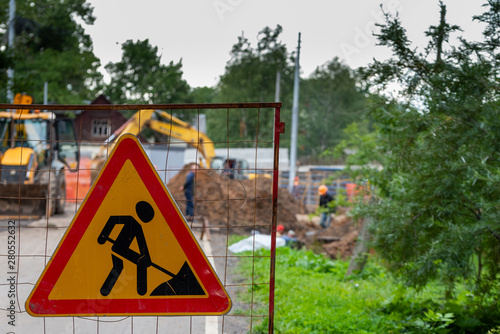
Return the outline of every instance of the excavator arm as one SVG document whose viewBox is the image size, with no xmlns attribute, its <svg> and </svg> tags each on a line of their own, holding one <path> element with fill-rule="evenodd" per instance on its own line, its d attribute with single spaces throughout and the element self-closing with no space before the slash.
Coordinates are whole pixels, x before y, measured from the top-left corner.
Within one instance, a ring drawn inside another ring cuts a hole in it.
<svg viewBox="0 0 500 334">
<path fill-rule="evenodd" d="M 179 126 L 173 123 L 166 124 L 165 122 L 158 120 L 151 120 L 149 124 L 149 128 L 158 133 L 160 133 L 185 142 L 192 147 L 198 150 L 203 159 L 200 158 L 200 165 L 203 167 L 210 168 L 211 162 L 215 155 L 214 143 L 203 133 L 188 125 L 188 127 Z M 202 162 L 204 158 L 205 163 Z"/>
<path fill-rule="evenodd" d="M 114 146 L 117 140 L 122 134 L 129 133 L 138 136 L 144 129 L 148 128 L 157 133 L 165 135 L 180 140 L 197 149 L 201 156 L 199 160 L 202 167 L 210 168 L 212 160 L 215 156 L 215 150 L 213 142 L 210 138 L 187 123 L 164 111 L 146 109 L 137 111 L 133 116 L 110 136 L 103 146 L 100 148 L 99 152 L 91 165 L 92 170 L 97 172 L 104 163 L 106 156 L 106 152 L 110 152 Z M 96 175 L 92 175 L 92 180 L 94 180 Z"/>
</svg>

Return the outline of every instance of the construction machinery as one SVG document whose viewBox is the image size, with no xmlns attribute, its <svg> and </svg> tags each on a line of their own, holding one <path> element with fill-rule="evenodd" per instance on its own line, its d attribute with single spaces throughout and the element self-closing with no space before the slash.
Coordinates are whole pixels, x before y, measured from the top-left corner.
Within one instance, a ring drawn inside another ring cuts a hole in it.
<svg viewBox="0 0 500 334">
<path fill-rule="evenodd" d="M 227 159 L 217 156 L 212 159 L 211 166 L 212 169 L 219 170 L 224 177 L 231 179 L 243 179 L 248 178 L 248 172 L 249 166 L 247 160 L 237 159 Z"/>
<path fill-rule="evenodd" d="M 190 146 L 196 149 L 199 153 L 199 166 L 219 170 L 223 173 L 227 173 L 232 179 L 236 175 L 235 170 L 243 171 L 248 169 L 248 164 L 245 160 L 227 159 L 215 156 L 215 150 L 213 141 L 207 135 L 193 127 L 189 124 L 164 111 L 158 110 L 139 110 L 125 123 L 108 138 L 91 163 L 91 180 L 94 181 L 99 171 L 105 162 L 107 154 L 112 150 L 119 136 L 126 133 L 130 133 L 137 136 L 144 130 L 149 129 L 156 133 L 170 137 L 186 143 Z"/>
<path fill-rule="evenodd" d="M 66 197 L 65 170 L 68 169 L 74 171 L 78 169 L 79 157 L 79 149 L 73 121 L 67 118 L 57 118 L 53 112 L 43 112 L 24 109 L 22 110 L 0 111 L 0 216 L 5 217 L 11 217 L 38 218 L 45 215 L 50 216 L 56 213 L 64 213 Z M 26 95 L 17 94 L 14 102 L 28 104 L 32 103 L 32 98 Z"/>
</svg>

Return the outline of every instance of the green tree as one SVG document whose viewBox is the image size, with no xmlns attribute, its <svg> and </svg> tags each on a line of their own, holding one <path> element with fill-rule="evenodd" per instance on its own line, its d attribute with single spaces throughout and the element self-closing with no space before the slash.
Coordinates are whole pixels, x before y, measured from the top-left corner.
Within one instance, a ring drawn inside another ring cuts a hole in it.
<svg viewBox="0 0 500 334">
<path fill-rule="evenodd" d="M 240 36 L 230 52 L 231 58 L 226 66 L 225 72 L 220 78 L 214 102 L 274 102 L 275 98 L 276 74 L 280 71 L 282 92 L 291 92 L 293 83 L 293 61 L 284 44 L 278 40 L 283 28 L 278 25 L 274 30 L 268 27 L 259 32 L 257 46 L 253 47 L 247 38 Z M 255 145 L 255 139 L 266 141 L 269 146 L 273 131 L 273 112 L 258 112 L 247 110 L 238 110 L 222 117 L 218 114 L 208 114 L 207 119 L 209 136 L 215 141 L 240 141 L 239 145 L 243 147 L 251 147 Z M 281 96 L 282 101 L 290 101 L 287 105 L 291 105 L 291 95 L 288 93 Z M 289 115 L 289 110 L 282 113 Z"/>
<path fill-rule="evenodd" d="M 215 88 L 209 87 L 195 87 L 190 91 L 189 96 L 189 102 L 192 103 L 211 103 L 215 100 L 216 92 Z"/>
<path fill-rule="evenodd" d="M 318 155 L 330 147 L 336 146 L 342 138 L 344 129 L 350 124 L 361 119 L 366 112 L 366 103 L 367 99 L 359 83 L 359 76 L 337 58 L 333 59 L 315 70 L 310 77 L 301 82 L 301 101 L 302 109 L 300 115 L 300 127 L 299 146 L 301 155 Z"/>
<path fill-rule="evenodd" d="M 394 271 L 402 275 L 410 285 L 421 288 L 435 279 L 445 285 L 446 297 L 452 298 L 457 282 L 469 283 L 478 303 L 493 306 L 483 311 L 498 315 L 500 280 L 500 208 L 497 201 L 500 196 L 500 119 L 497 114 L 500 107 L 499 90 L 500 0 L 489 0 L 484 14 L 472 18 L 485 26 L 482 41 L 471 42 L 459 37 L 455 46 L 449 42 L 461 28 L 446 22 L 446 7 L 440 2 L 440 20 L 438 25 L 430 27 L 426 33 L 429 39 L 427 47 L 421 51 L 413 47 L 399 18 L 385 12 L 386 21 L 377 35 L 381 45 L 391 48 L 394 57 L 384 62 L 375 61 L 365 72 L 375 86 L 381 89 L 397 84 L 401 88 L 398 95 L 381 98 L 371 109 L 378 128 L 373 148 L 384 169 L 377 174 L 373 172 L 370 181 L 378 200 L 358 207 L 357 214 L 374 217 L 372 229 L 376 249 Z"/>
<path fill-rule="evenodd" d="M 16 1 L 15 37 L 13 50 L 7 50 L 8 18 L 8 11 L 3 11 L 0 15 L 0 35 L 3 45 L 1 49 L 6 50 L 0 57 L 0 67 L 2 71 L 0 83 L 2 99 L 6 100 L 6 86 L 7 82 L 4 71 L 8 65 L 12 66 L 15 72 L 13 92 L 25 92 L 33 96 L 35 101 L 39 103 L 43 102 L 44 82 L 48 82 L 48 98 L 50 102 L 61 103 L 80 103 L 94 97 L 102 77 L 98 71 L 99 61 L 93 53 L 92 42 L 79 22 L 90 24 L 94 23 L 93 10 L 85 0 L 72 0 L 63 2 L 55 0 L 33 1 Z M 9 9 L 8 0 L 0 0 L 0 7 Z"/>
<path fill-rule="evenodd" d="M 116 63 L 108 63 L 105 67 L 112 79 L 105 89 L 107 95 L 113 103 L 120 104 L 143 104 L 154 103 L 158 104 L 167 103 L 186 103 L 189 92 L 189 86 L 186 81 L 182 78 L 182 61 L 175 63 L 172 61 L 167 65 L 161 64 L 161 55 L 158 54 L 158 48 L 151 45 L 148 39 L 136 42 L 129 40 L 122 44 L 122 48 L 123 52 L 121 61 Z"/>
</svg>

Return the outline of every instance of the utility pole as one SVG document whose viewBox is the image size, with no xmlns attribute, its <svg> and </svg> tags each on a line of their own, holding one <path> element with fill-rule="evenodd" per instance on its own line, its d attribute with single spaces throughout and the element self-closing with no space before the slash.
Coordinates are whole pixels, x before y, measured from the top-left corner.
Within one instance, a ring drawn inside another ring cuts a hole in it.
<svg viewBox="0 0 500 334">
<path fill-rule="evenodd" d="M 13 48 L 15 32 L 14 30 L 15 16 L 16 7 L 15 6 L 15 0 L 10 0 L 9 7 L 9 14 L 8 43 L 8 47 L 11 52 Z M 14 75 L 14 69 L 9 67 L 7 70 L 8 83 L 7 84 L 7 102 L 12 103 L 14 99 L 14 95 L 12 91 Z"/>
<path fill-rule="evenodd" d="M 299 90 L 300 51 L 301 33 L 299 32 L 298 36 L 298 40 L 297 55 L 295 67 L 294 87 L 293 94 L 292 117 L 291 137 L 290 158 L 289 182 L 288 187 L 289 192 L 292 193 L 296 171 L 297 142 L 298 126 L 298 112 Z"/>
<path fill-rule="evenodd" d="M 281 82 L 280 75 L 280 71 L 277 71 L 276 76 L 275 93 L 275 102 L 280 102 L 280 80 Z"/>
</svg>

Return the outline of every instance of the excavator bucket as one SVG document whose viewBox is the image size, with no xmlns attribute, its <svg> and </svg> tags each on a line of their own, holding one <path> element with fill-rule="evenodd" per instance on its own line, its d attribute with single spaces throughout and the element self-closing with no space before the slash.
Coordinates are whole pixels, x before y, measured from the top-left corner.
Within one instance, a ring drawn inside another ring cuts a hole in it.
<svg viewBox="0 0 500 334">
<path fill-rule="evenodd" d="M 37 219 L 46 215 L 47 207 L 48 188 L 46 184 L 36 184 L 24 185 L 14 184 L 6 185 L 0 184 L 0 218 L 5 219 L 16 219 L 20 218 L 25 219 Z"/>
</svg>

